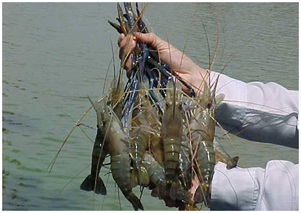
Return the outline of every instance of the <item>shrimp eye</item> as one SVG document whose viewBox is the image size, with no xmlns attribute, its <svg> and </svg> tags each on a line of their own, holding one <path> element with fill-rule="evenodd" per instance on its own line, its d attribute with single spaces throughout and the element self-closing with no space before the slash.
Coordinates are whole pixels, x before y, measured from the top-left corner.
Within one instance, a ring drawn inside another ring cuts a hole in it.
<svg viewBox="0 0 301 213">
<path fill-rule="evenodd" d="M 212 103 L 210 102 L 208 102 L 207 107 L 208 108 L 210 109 L 212 107 Z"/>
<path fill-rule="evenodd" d="M 171 104 L 168 102 L 166 102 L 166 106 L 169 106 Z"/>
</svg>

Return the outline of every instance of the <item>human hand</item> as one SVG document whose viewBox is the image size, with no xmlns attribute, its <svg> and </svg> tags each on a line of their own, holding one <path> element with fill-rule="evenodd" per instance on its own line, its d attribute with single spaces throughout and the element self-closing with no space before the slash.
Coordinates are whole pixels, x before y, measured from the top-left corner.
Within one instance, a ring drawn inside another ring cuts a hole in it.
<svg viewBox="0 0 301 213">
<path fill-rule="evenodd" d="M 200 89 L 203 81 L 204 80 L 208 81 L 209 76 L 205 70 L 194 63 L 188 56 L 157 36 L 153 33 L 148 33 L 144 34 L 140 33 L 135 33 L 135 37 L 132 35 L 128 35 L 120 34 L 118 40 L 118 44 L 120 48 L 119 55 L 122 62 L 122 66 L 129 72 L 131 68 L 133 60 L 131 52 L 132 53 L 136 45 L 136 41 L 144 42 L 157 51 L 160 59 L 166 64 L 174 71 L 185 81 L 192 86 L 195 90 Z M 183 88 L 185 91 L 186 89 L 184 86 Z"/>
</svg>

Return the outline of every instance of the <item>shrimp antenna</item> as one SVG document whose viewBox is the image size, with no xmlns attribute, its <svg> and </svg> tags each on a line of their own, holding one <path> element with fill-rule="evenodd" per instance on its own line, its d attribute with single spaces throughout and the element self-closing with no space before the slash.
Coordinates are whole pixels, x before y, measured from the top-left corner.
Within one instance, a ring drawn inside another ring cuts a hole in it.
<svg viewBox="0 0 301 213">
<path fill-rule="evenodd" d="M 207 43 L 208 52 L 209 58 L 208 56 L 209 60 L 209 67 L 208 68 L 212 67 L 211 66 L 211 59 L 210 50 L 210 46 L 208 37 L 206 29 L 203 18 L 202 19 L 202 15 L 201 18 L 200 16 L 203 27 L 205 35 L 205 36 Z"/>
<path fill-rule="evenodd" d="M 90 106 L 81 116 L 77 121 L 69 132 L 62 144 L 60 148 L 53 159 L 48 166 L 46 170 L 49 170 L 49 174 L 50 173 L 54 165 L 59 154 L 62 150 L 68 139 L 71 135 L 72 133 L 81 121 L 92 108 L 92 106 Z"/>
<path fill-rule="evenodd" d="M 116 70 L 115 63 L 115 58 L 114 56 L 118 49 L 118 47 L 114 52 L 113 47 L 112 40 L 111 36 L 110 31 L 107 25 L 106 26 L 106 31 L 108 32 L 109 36 L 110 44 L 112 53 L 112 57 L 109 63 L 108 67 L 106 71 L 105 79 L 104 83 L 103 92 L 104 94 L 105 89 L 106 81 L 107 83 L 107 78 L 111 64 L 113 61 L 114 77 L 115 77 Z M 104 13 L 100 13 L 103 15 L 103 19 L 106 20 L 106 16 L 105 18 Z M 98 2 L 98 5 L 100 9 L 102 8 L 100 4 Z"/>
<path fill-rule="evenodd" d="M 112 55 L 113 65 L 114 77 L 115 79 L 116 74 L 115 59 L 114 54 L 115 56 L 113 48 L 112 40 L 110 32 L 109 33 L 110 43 Z"/>
<path fill-rule="evenodd" d="M 216 43 L 213 54 L 210 64 L 209 69 L 211 71 L 213 67 L 213 65 L 217 56 L 217 52 L 219 43 L 219 27 L 218 23 L 217 18 L 214 12 L 211 10 L 212 15 L 213 15 L 216 28 Z"/>
<path fill-rule="evenodd" d="M 188 33 L 184 46 L 182 53 L 183 51 L 183 53 L 181 57 L 179 68 L 180 71 L 181 69 L 181 68 L 185 52 L 186 48 L 187 48 L 187 44 L 189 39 L 190 34 L 191 35 L 193 24 L 194 26 L 194 18 L 196 14 L 198 8 L 196 8 L 190 21 L 189 33 Z"/>
<path fill-rule="evenodd" d="M 88 165 L 83 169 L 77 173 L 74 177 L 70 178 L 72 179 L 68 181 L 64 186 L 58 193 L 57 195 L 60 195 L 65 188 L 77 177 L 85 170 L 92 164 L 90 164 Z"/>
<path fill-rule="evenodd" d="M 81 123 L 80 123 L 77 125 L 86 137 L 87 137 L 93 144 L 94 142 L 83 129 L 81 126 L 81 125 L 87 127 L 89 127 L 88 125 L 85 125 Z M 72 120 L 74 122 L 76 122 L 70 115 L 63 111 L 62 111 L 65 115 L 69 117 L 71 121 Z M 94 128 L 92 127 L 90 127 L 90 128 Z"/>
</svg>

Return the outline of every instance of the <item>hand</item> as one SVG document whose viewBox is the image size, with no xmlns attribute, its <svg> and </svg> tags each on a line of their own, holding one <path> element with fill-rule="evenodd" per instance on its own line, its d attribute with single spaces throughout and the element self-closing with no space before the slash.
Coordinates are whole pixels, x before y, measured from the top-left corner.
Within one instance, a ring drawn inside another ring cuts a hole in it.
<svg viewBox="0 0 301 213">
<path fill-rule="evenodd" d="M 208 75 L 206 71 L 202 68 L 198 66 L 188 57 L 182 52 L 177 49 L 165 41 L 161 39 L 153 33 L 141 34 L 143 33 L 135 33 L 135 40 L 133 35 L 129 35 L 125 37 L 125 35 L 121 34 L 118 39 L 118 44 L 120 48 L 119 55 L 122 62 L 123 67 L 129 72 L 131 68 L 132 62 L 132 52 L 136 45 L 136 41 L 144 42 L 157 51 L 160 59 L 165 63 L 173 70 L 184 80 L 189 84 L 196 90 L 200 88 L 204 79 L 208 83 Z M 187 88 L 183 87 L 184 91 Z"/>
</svg>

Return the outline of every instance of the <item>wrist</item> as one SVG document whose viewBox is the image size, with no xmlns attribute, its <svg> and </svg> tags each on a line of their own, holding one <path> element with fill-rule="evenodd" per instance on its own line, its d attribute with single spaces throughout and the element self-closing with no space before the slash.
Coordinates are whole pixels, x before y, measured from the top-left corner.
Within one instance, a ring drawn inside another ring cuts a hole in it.
<svg viewBox="0 0 301 213">
<path fill-rule="evenodd" d="M 197 95 L 198 93 L 202 93 L 204 86 L 204 84 L 207 84 L 208 86 L 209 80 L 209 71 L 202 68 L 196 65 L 195 65 L 192 71 L 191 72 L 191 78 L 190 82 L 193 87 L 196 91 Z"/>
</svg>

